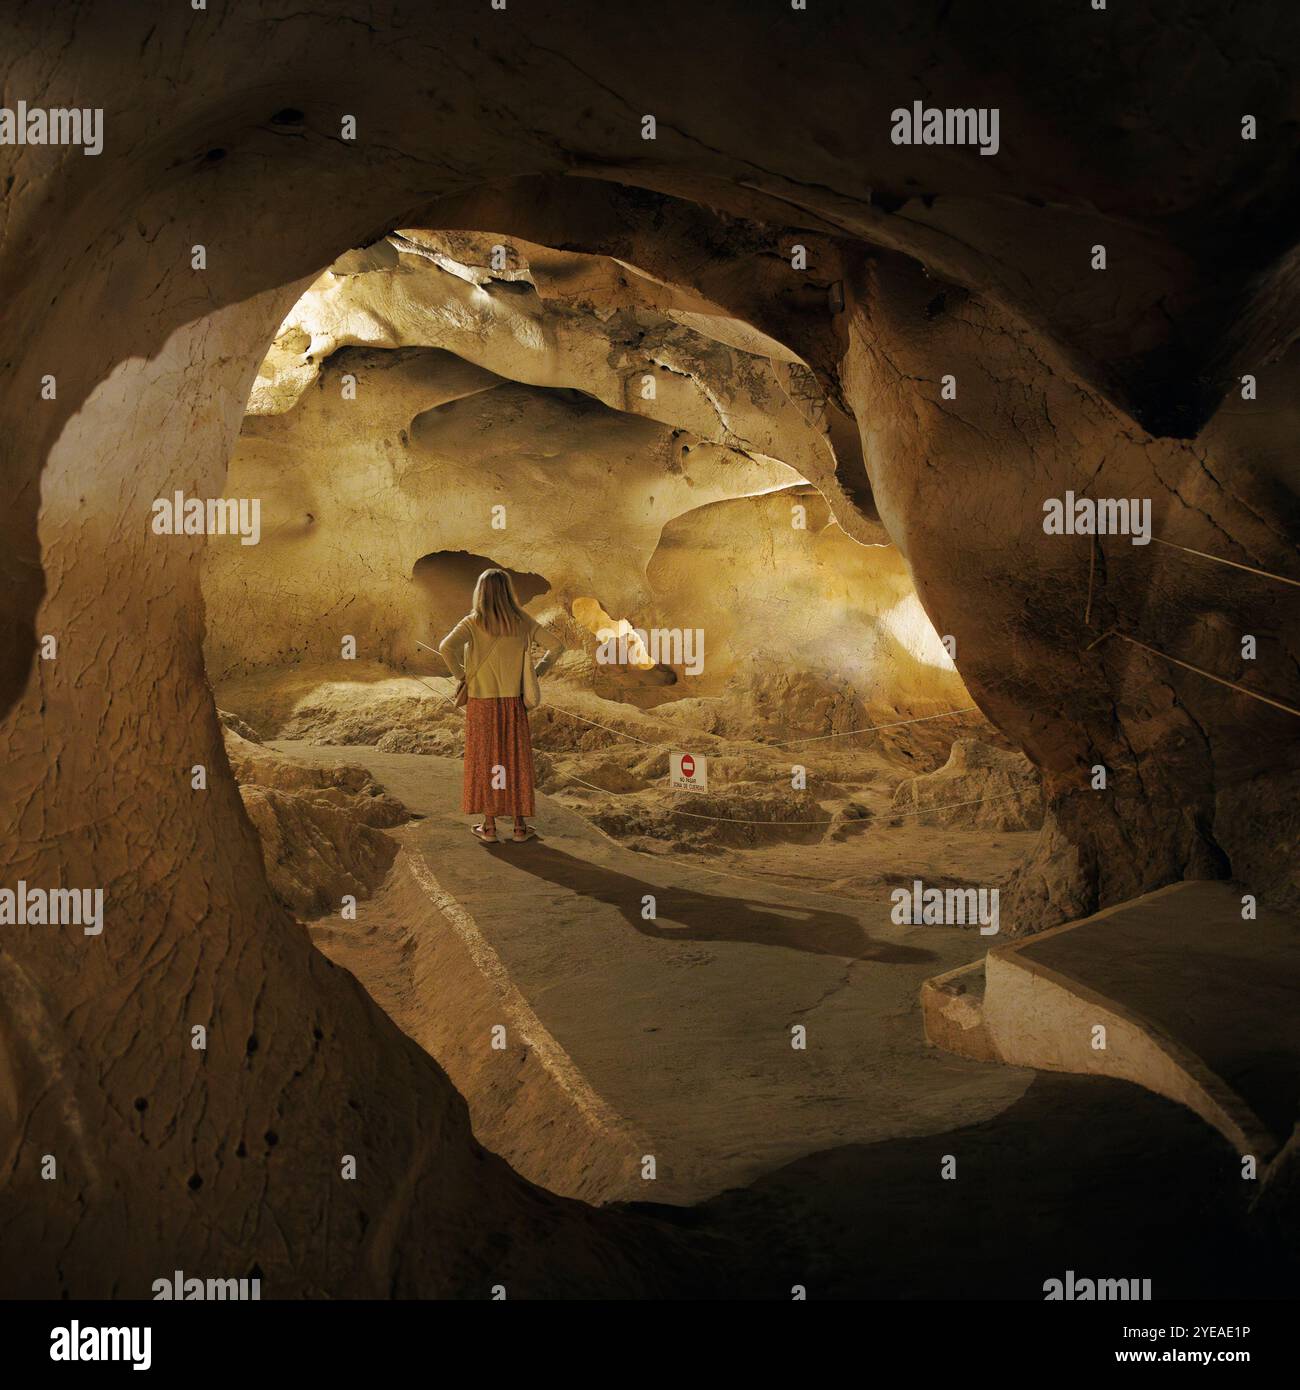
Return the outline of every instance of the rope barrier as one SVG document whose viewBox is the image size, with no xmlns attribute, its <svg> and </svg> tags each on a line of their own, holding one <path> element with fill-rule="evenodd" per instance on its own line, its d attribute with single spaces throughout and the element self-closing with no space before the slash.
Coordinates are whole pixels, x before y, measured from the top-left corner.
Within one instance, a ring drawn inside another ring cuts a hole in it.
<svg viewBox="0 0 1300 1390">
<path fill-rule="evenodd" d="M 800 744 L 880 731 L 941 718 L 947 718 L 977 710 L 978 706 L 973 705 L 952 711 L 876 726 L 798 739 L 782 743 L 758 744 L 762 748 L 777 749 L 796 746 Z M 628 732 L 604 725 L 554 705 L 548 705 L 545 709 L 613 734 L 618 737 L 650 747 L 661 746 L 653 741 L 644 739 Z M 417 644 L 429 651 L 435 650 L 417 639 Z M 704 738 L 719 739 L 719 735 L 704 733 Z M 413 677 L 427 685 L 419 676 Z"/>
<path fill-rule="evenodd" d="M 663 808 L 668 814 L 687 816 L 692 818 L 748 825 L 799 825 L 809 827 L 822 826 L 832 824 L 832 820 L 811 821 L 807 820 L 754 820 L 694 813 L 669 807 Z M 570 775 L 568 780 L 596 791 L 608 794 L 607 790 Z"/>
<path fill-rule="evenodd" d="M 760 820 L 707 815 L 665 806 L 665 813 L 699 819 L 749 825 L 794 825 L 810 827 L 824 826 L 836 823 L 835 817 L 830 820 L 786 820 L 766 819 Z M 937 805 L 904 812 L 891 811 L 880 819 L 889 820 L 902 819 L 935 813 L 943 810 L 1025 795 L 1039 791 L 1038 787 L 1027 787 L 1020 790 L 972 800 Z M 607 789 L 596 786 L 571 775 L 568 780 L 602 793 L 609 794 Z"/>
<path fill-rule="evenodd" d="M 1103 633 L 1083 650 L 1089 651 L 1107 638 L 1115 636 L 1170 663 L 1201 675 L 1219 684 L 1300 718 L 1300 710 L 1234 682 L 1229 681 L 1193 664 L 1171 656 L 1128 635 L 1113 629 Z"/>
<path fill-rule="evenodd" d="M 553 705 L 545 706 L 551 713 L 558 713 L 600 729 L 614 734 L 619 737 L 651 747 L 659 746 L 653 742 L 590 720 Z M 713 734 L 706 737 L 718 737 Z"/>
<path fill-rule="evenodd" d="M 800 825 L 810 827 L 828 826 L 835 823 L 835 819 L 811 821 L 757 820 L 714 816 L 670 808 L 664 808 L 669 814 L 704 820 L 751 825 Z M 890 812 L 880 819 L 887 820 L 902 819 L 934 813 L 956 807 L 962 807 L 990 801 L 1025 795 L 1034 788 L 956 803 L 948 803 L 906 812 Z"/>
<path fill-rule="evenodd" d="M 940 718 L 948 718 L 976 710 L 978 706 L 973 705 L 944 713 L 838 733 L 810 737 L 784 743 L 758 746 L 774 749 L 794 746 L 798 744 L 885 730 Z M 666 806 L 667 814 L 718 822 L 752 825 L 820 827 L 836 823 L 836 819 L 811 821 L 805 820 L 752 819 L 714 816 Z M 891 813 L 890 820 L 929 814 L 954 807 L 960 807 L 1027 794 L 1037 788 L 1027 789 L 964 802 L 952 803 L 912 811 Z M 659 745 L 626 732 L 603 725 L 550 704 L 546 709 L 614 734 L 618 737 L 652 747 Z M 571 775 L 568 782 L 611 796 L 608 790 Z M 452 702 L 417 675 L 413 677 L 445 703 Z M 434 649 L 417 640 L 417 644 L 430 651 Z M 716 739 L 720 736 L 710 734 L 706 737 Z"/>
<path fill-rule="evenodd" d="M 809 742 L 826 740 L 834 738 L 853 736 L 857 734 L 874 732 L 941 718 L 947 718 L 976 710 L 977 706 L 973 705 L 952 711 L 876 726 L 871 726 L 860 729 L 798 739 L 782 743 L 762 745 L 771 748 L 786 748 Z"/>
<path fill-rule="evenodd" d="M 1151 539 L 1160 544 L 1218 563 L 1236 568 L 1295 587 L 1300 587 L 1300 580 L 1294 579 L 1194 549 L 1152 535 Z"/>
</svg>

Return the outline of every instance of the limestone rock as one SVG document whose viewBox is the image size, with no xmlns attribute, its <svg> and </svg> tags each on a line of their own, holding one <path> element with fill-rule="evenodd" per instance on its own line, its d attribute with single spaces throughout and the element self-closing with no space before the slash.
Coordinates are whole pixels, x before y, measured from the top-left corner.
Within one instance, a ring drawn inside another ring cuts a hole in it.
<svg viewBox="0 0 1300 1390">
<path fill-rule="evenodd" d="M 463 731 L 459 737 L 453 730 L 441 727 L 433 728 L 415 728 L 403 726 L 391 729 L 378 739 L 375 746 L 382 752 L 428 754 L 446 757 L 463 756 L 464 746 Z"/>
<path fill-rule="evenodd" d="M 239 736 L 242 740 L 253 743 L 262 743 L 261 739 L 249 724 L 234 714 L 218 709 L 217 716 L 224 729 L 231 731 Z"/>
<path fill-rule="evenodd" d="M 339 911 L 345 893 L 364 899 L 380 884 L 396 854 L 396 845 L 389 837 L 367 825 L 349 804 L 318 790 L 290 793 L 248 783 L 239 788 L 244 806 L 261 840 L 264 863 L 275 897 L 301 920 Z"/>
<path fill-rule="evenodd" d="M 228 727 L 225 737 L 227 755 L 239 784 L 244 807 L 257 832 L 271 889 L 282 906 L 303 919 L 338 911 L 344 894 L 365 898 L 381 883 L 396 853 L 396 843 L 381 831 L 410 819 L 406 807 L 384 792 L 366 769 L 354 765 L 329 768 L 308 766 L 248 741 Z"/>
<path fill-rule="evenodd" d="M 969 738 L 955 740 L 947 763 L 937 771 L 906 780 L 896 788 L 893 799 L 894 813 L 905 813 L 922 824 L 1010 831 L 1037 829 L 1043 820 L 1041 784 L 1036 772 L 1023 754 L 998 748 Z"/>
</svg>

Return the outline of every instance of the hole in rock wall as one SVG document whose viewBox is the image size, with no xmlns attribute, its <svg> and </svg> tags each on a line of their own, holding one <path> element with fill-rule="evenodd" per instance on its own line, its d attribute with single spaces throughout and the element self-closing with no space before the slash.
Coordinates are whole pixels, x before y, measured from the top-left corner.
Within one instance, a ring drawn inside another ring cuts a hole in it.
<svg viewBox="0 0 1300 1390">
<path fill-rule="evenodd" d="M 654 703 L 654 692 L 677 683 L 677 672 L 660 656 L 673 655 L 669 649 L 661 653 L 658 637 L 623 617 L 613 618 L 593 596 L 579 596 L 571 605 L 572 615 L 584 631 L 595 637 L 597 642 L 593 689 L 602 697 L 639 704 Z"/>
<path fill-rule="evenodd" d="M 411 569 L 412 578 L 421 591 L 433 629 L 440 633 L 448 631 L 470 610 L 476 580 L 484 570 L 500 567 L 491 558 L 462 551 L 432 553 L 420 557 Z M 526 606 L 549 590 L 549 583 L 540 575 L 507 570 L 520 603 Z"/>
</svg>

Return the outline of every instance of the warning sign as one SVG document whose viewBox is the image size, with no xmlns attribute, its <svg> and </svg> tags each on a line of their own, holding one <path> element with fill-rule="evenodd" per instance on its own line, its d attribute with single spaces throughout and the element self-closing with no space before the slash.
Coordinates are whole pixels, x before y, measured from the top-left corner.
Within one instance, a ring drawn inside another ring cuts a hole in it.
<svg viewBox="0 0 1300 1390">
<path fill-rule="evenodd" d="M 670 757 L 670 785 L 673 790 L 707 791 L 707 758 L 703 755 L 694 755 L 688 752 L 671 752 Z"/>
</svg>

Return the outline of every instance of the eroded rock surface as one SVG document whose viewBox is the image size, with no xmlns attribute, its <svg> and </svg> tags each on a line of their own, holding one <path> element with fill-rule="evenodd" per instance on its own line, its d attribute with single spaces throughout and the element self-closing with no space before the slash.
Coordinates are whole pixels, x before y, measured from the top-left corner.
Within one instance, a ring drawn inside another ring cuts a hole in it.
<svg viewBox="0 0 1300 1390">
<path fill-rule="evenodd" d="M 1041 785 L 1035 769 L 1022 754 L 984 744 L 975 739 L 955 740 L 948 761 L 938 770 L 900 783 L 893 796 L 893 807 L 900 815 L 915 819 L 919 825 L 960 826 L 1000 830 L 1038 829 L 1042 823 Z"/>
<path fill-rule="evenodd" d="M 328 769 L 308 766 L 251 743 L 227 727 L 224 743 L 245 809 L 259 837 L 268 878 L 276 900 L 302 920 L 342 911 L 343 897 L 366 898 L 381 884 L 395 856 L 397 846 L 381 831 L 409 820 L 407 809 L 383 791 L 364 768 L 346 765 Z"/>
</svg>

